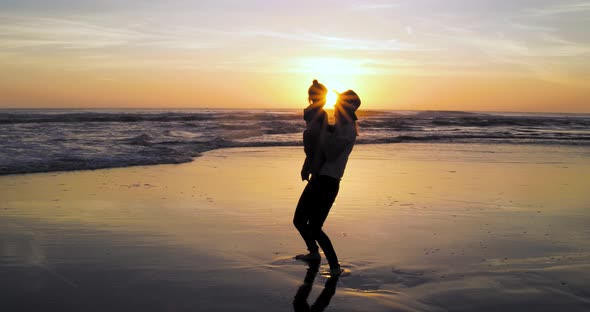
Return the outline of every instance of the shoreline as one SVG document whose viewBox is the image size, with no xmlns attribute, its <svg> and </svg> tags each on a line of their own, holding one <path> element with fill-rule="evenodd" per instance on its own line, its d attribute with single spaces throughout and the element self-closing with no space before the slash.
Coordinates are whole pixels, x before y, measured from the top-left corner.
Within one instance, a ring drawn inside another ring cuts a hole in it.
<svg viewBox="0 0 590 312">
<path fill-rule="evenodd" d="M 220 147 L 214 148 L 200 152 L 198 156 L 190 156 L 191 160 L 173 162 L 175 161 L 144 164 L 139 164 L 115 166 L 109 166 L 93 168 L 71 169 L 48 171 L 40 171 L 9 173 L 0 173 L 0 177 L 41 174 L 58 174 L 70 172 L 78 172 L 126 168 L 147 167 L 166 165 L 180 165 L 194 162 L 201 157 L 210 152 L 221 150 L 257 148 L 302 148 L 302 144 L 267 145 L 263 144 L 261 145 L 251 145 Z M 500 146 L 538 147 L 555 148 L 590 149 L 590 145 L 570 144 L 549 144 L 541 142 L 529 142 L 525 143 L 519 142 L 473 142 L 457 140 L 447 141 L 431 141 L 425 140 L 407 141 L 391 139 L 391 142 L 376 143 L 372 142 L 363 142 L 362 139 L 355 145 L 359 146 L 364 145 L 374 146 L 372 145 L 396 145 L 400 144 L 405 145 L 466 145 L 487 147 Z"/>
</svg>

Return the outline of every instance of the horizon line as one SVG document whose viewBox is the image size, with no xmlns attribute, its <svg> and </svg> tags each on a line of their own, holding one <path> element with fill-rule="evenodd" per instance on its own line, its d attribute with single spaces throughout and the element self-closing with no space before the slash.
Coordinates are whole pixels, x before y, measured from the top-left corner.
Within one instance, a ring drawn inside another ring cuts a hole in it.
<svg viewBox="0 0 590 312">
<path fill-rule="evenodd" d="M 170 107 L 158 108 L 154 107 L 74 107 L 21 107 L 0 107 L 0 110 L 275 110 L 293 110 L 304 109 L 302 108 L 288 108 L 284 107 L 280 108 L 258 107 L 247 108 L 241 107 Z M 550 111 L 505 111 L 483 110 L 474 110 L 430 109 L 378 109 L 371 108 L 367 109 L 359 109 L 362 111 L 388 111 L 411 112 L 462 112 L 485 113 L 524 113 L 547 114 L 590 114 L 590 111 L 576 112 Z M 333 108 L 329 108 L 325 109 L 330 112 Z"/>
</svg>

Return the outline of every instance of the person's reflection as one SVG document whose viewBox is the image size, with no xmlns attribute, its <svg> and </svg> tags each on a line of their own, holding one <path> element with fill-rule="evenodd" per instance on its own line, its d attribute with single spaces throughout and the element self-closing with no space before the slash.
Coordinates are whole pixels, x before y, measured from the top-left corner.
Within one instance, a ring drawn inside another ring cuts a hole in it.
<svg viewBox="0 0 590 312">
<path fill-rule="evenodd" d="M 312 289 L 313 283 L 319 269 L 320 261 L 309 262 L 309 269 L 308 269 L 302 285 L 298 288 L 293 301 L 294 312 L 324 311 L 329 304 L 331 299 L 335 294 L 338 277 L 331 277 L 327 279 L 325 286 L 313 305 L 310 306 L 307 301 Z"/>
</svg>

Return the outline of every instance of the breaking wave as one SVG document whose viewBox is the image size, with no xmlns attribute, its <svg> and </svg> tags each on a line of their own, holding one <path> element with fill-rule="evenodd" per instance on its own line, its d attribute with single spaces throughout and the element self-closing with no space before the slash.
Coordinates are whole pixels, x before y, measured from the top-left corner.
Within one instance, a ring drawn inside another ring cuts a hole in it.
<svg viewBox="0 0 590 312">
<path fill-rule="evenodd" d="M 304 123 L 301 110 L 173 110 L 167 111 L 145 110 L 1 110 L 0 115 L 0 174 L 9 174 L 89 169 L 187 162 L 209 150 L 228 147 L 291 146 L 300 145 Z M 358 144 L 370 144 L 426 142 L 440 143 L 455 142 L 489 144 L 501 143 L 524 144 L 549 144 L 590 146 L 590 114 L 535 114 L 489 113 L 433 111 L 418 112 L 408 111 L 359 111 L 360 133 Z"/>
</svg>

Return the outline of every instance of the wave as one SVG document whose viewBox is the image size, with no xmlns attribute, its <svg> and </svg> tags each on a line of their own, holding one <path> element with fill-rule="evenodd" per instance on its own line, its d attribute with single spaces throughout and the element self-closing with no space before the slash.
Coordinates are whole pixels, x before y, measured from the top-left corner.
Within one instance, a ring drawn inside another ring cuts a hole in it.
<svg viewBox="0 0 590 312">
<path fill-rule="evenodd" d="M 0 124 L 39 123 L 77 123 L 100 122 L 120 122 L 124 123 L 147 122 L 179 122 L 202 121 L 222 121 L 226 120 L 237 121 L 272 121 L 281 118 L 288 118 L 292 119 L 299 118 L 303 114 L 298 112 L 278 113 L 273 113 L 241 111 L 235 111 L 226 113 L 217 111 L 191 111 L 193 112 L 157 113 L 144 112 L 134 113 L 107 113 L 93 112 L 71 113 L 37 113 L 33 112 L 21 113 L 18 112 L 0 113 Z"/>
<path fill-rule="evenodd" d="M 305 124 L 302 118 L 302 110 L 267 111 L 255 110 L 141 111 L 34 111 L 20 110 L 16 111 L 0 111 L 0 175 L 7 174 L 92 169 L 187 162 L 207 151 L 220 148 L 279 146 L 299 146 Z M 572 145 L 590 146 L 590 115 L 538 114 L 506 114 L 438 111 L 422 112 L 400 111 L 359 111 L 360 134 L 358 144 L 412 143 L 419 142 L 439 143 L 522 144 Z"/>
<path fill-rule="evenodd" d="M 516 144 L 525 142 L 528 144 L 553 144 L 576 145 L 590 145 L 590 136 L 571 137 L 549 136 L 514 136 L 506 134 L 507 135 L 431 135 L 417 136 L 403 135 L 390 137 L 376 138 L 359 138 L 357 144 L 373 144 L 396 143 L 429 142 L 467 143 L 477 143 L 481 144 L 490 143 L 497 143 Z"/>
<path fill-rule="evenodd" d="M 432 124 L 440 126 L 462 126 L 481 127 L 514 126 L 529 127 L 533 126 L 542 127 L 559 127 L 564 126 L 569 127 L 573 126 L 586 127 L 590 126 L 590 120 L 586 118 L 573 118 L 551 117 L 525 117 L 521 116 L 513 117 L 502 117 L 494 116 L 490 117 L 474 116 L 472 117 L 464 117 L 450 118 L 436 117 L 432 120 Z"/>
<path fill-rule="evenodd" d="M 76 155 L 47 157 L 33 160 L 22 159 L 17 162 L 0 163 L 0 175 L 28 173 L 98 169 L 161 164 L 175 164 L 189 162 L 207 151 L 222 148 L 249 147 L 300 146 L 302 142 L 297 140 L 273 141 L 232 141 L 219 138 L 207 142 L 175 141 L 152 143 L 148 137 L 143 134 L 127 142 L 130 145 L 135 145 L 142 148 L 126 154 L 112 155 L 96 154 L 81 156 Z M 590 137 L 563 138 L 555 137 L 513 137 L 509 140 L 504 136 L 417 136 L 401 135 L 392 137 L 372 138 L 359 138 L 358 144 L 423 143 L 467 143 L 488 144 L 492 143 L 515 144 L 571 145 L 584 146 L 590 146 Z"/>
</svg>

